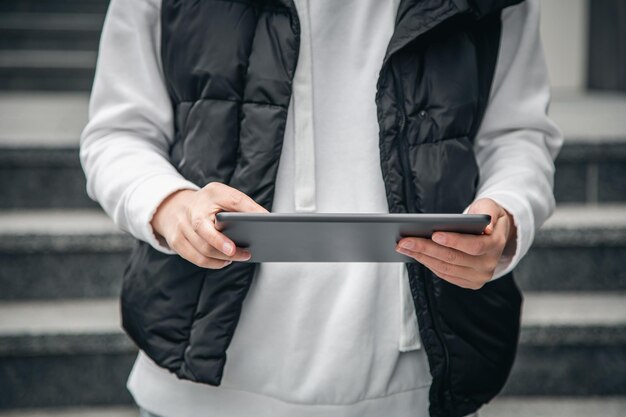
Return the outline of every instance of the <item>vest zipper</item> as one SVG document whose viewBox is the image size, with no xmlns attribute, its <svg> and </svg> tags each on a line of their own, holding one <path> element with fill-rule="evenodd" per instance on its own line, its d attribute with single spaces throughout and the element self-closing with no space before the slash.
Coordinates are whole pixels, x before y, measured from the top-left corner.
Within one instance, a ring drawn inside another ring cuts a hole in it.
<svg viewBox="0 0 626 417">
<path fill-rule="evenodd" d="M 444 369 L 442 381 L 438 394 L 442 408 L 445 407 L 444 397 L 445 397 L 444 391 L 449 379 L 449 353 L 440 330 L 438 322 L 433 313 L 434 297 L 432 283 L 425 277 L 423 264 L 417 264 L 417 278 L 419 282 L 420 275 L 423 279 L 426 296 L 426 304 L 427 310 L 431 318 L 434 332 L 441 346 L 444 353 Z M 407 117 L 402 104 L 400 106 L 401 117 L 400 122 L 400 143 L 402 147 L 401 157 L 401 161 L 403 172 L 406 208 L 408 212 L 418 212 L 415 206 L 416 196 L 415 191 L 411 184 L 412 173 L 410 167 L 408 138 L 406 136 L 406 121 Z M 410 285 L 411 291 L 415 291 L 414 286 Z M 417 299 L 416 294 L 412 294 L 415 301 Z M 411 272 L 409 267 L 409 274 Z"/>
</svg>

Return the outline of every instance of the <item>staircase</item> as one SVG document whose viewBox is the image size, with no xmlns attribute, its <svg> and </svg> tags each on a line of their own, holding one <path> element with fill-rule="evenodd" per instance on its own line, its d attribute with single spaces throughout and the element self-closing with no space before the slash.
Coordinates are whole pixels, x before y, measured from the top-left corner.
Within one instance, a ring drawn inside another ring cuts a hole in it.
<svg viewBox="0 0 626 417">
<path fill-rule="evenodd" d="M 91 87 L 97 54 L 97 48 L 101 29 L 108 1 L 104 0 L 3 0 L 0 4 L 0 90 L 39 90 L 62 91 L 73 90 L 88 91 Z"/>
<path fill-rule="evenodd" d="M 137 350 L 119 328 L 118 296 L 121 276 L 133 239 L 120 231 L 85 194 L 85 179 L 78 160 L 78 136 L 87 119 L 88 91 L 91 85 L 100 28 L 106 8 L 106 0 L 2 0 L 0 10 L 0 417 L 53 416 L 137 416 L 136 410 L 124 386 Z M 537 234 L 533 248 L 517 269 L 516 278 L 525 295 L 523 327 L 517 361 L 503 393 L 483 410 L 482 416 L 626 416 L 626 206 L 626 95 L 586 95 L 556 96 L 550 112 L 565 133 L 566 143 L 557 161 L 555 192 L 558 202 L 557 212 Z"/>
</svg>

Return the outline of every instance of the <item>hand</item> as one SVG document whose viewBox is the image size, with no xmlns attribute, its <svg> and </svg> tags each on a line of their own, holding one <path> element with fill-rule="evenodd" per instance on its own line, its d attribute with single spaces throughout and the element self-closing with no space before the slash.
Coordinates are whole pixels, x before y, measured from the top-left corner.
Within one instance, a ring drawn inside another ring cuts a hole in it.
<svg viewBox="0 0 626 417">
<path fill-rule="evenodd" d="M 215 214 L 220 211 L 269 212 L 250 197 L 236 189 L 219 182 L 211 182 L 198 191 L 190 190 L 179 190 L 169 195 L 159 206 L 152 219 L 151 224 L 158 237 L 164 239 L 172 250 L 176 251 L 180 256 L 201 267 L 213 269 L 220 269 L 235 261 L 244 261 L 250 259 L 251 255 L 248 250 L 236 247 L 235 243 L 215 228 Z"/>
<path fill-rule="evenodd" d="M 475 235 L 447 232 L 434 232 L 431 239 L 410 237 L 401 239 L 396 247 L 397 251 L 413 258 L 428 268 L 437 276 L 451 283 L 464 288 L 479 289 L 492 278 L 498 262 L 503 254 L 511 254 L 515 252 L 516 229 L 512 215 L 490 198 L 476 200 L 468 209 L 468 214 L 491 214 L 491 222 L 486 227 L 482 235 Z"/>
</svg>

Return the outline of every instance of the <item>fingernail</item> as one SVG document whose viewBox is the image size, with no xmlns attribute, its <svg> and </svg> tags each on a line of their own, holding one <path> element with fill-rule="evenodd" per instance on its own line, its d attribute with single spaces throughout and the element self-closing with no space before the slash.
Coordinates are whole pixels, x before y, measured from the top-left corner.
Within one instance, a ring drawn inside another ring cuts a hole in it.
<svg viewBox="0 0 626 417">
<path fill-rule="evenodd" d="M 249 251 L 245 250 L 243 251 L 242 252 L 242 260 L 247 260 L 251 258 L 251 253 Z"/>
<path fill-rule="evenodd" d="M 234 248 L 234 247 L 231 243 L 227 242 L 223 244 L 223 252 L 228 255 L 229 255 L 233 252 Z"/>
<path fill-rule="evenodd" d="M 400 243 L 400 247 L 406 249 L 410 249 L 414 248 L 414 242 L 410 240 L 405 240 Z"/>
<path fill-rule="evenodd" d="M 440 244 L 445 244 L 446 240 L 445 236 L 444 235 L 435 233 L 435 234 L 432 235 L 432 240 L 437 243 Z"/>
<path fill-rule="evenodd" d="M 233 261 L 229 260 L 225 262 L 224 265 L 225 266 L 227 266 L 231 264 L 232 262 Z"/>
</svg>

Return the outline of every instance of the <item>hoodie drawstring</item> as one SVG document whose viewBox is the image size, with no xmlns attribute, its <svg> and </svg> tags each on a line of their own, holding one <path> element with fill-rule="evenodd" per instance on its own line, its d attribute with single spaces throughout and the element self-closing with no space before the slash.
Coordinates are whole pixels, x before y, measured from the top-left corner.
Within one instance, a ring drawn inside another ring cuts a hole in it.
<svg viewBox="0 0 626 417">
<path fill-rule="evenodd" d="M 300 50 L 296 72 L 293 83 L 294 117 L 294 155 L 295 159 L 294 200 L 295 212 L 316 212 L 315 151 L 314 145 L 313 96 L 312 47 L 309 0 L 295 0 L 299 12 L 301 33 Z"/>
</svg>

